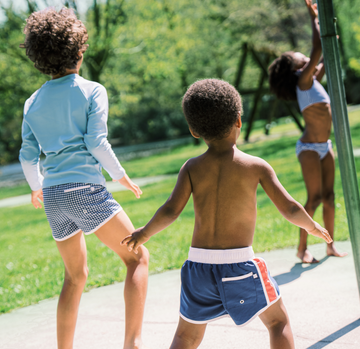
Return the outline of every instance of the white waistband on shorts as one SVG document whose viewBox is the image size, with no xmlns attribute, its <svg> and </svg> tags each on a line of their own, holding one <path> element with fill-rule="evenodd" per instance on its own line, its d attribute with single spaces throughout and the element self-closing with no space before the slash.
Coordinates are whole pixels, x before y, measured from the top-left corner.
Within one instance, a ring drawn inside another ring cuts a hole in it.
<svg viewBox="0 0 360 349">
<path fill-rule="evenodd" d="M 188 256 L 188 260 L 195 262 L 209 264 L 224 264 L 239 263 L 249 261 L 255 257 L 253 252 L 252 246 L 247 247 L 234 249 L 215 250 L 209 249 L 203 249 L 191 247 L 190 248 Z"/>
</svg>

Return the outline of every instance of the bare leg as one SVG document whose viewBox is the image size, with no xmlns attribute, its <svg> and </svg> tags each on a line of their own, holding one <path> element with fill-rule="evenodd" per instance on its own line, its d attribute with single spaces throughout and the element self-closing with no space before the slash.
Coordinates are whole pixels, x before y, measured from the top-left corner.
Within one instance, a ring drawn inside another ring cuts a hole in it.
<svg viewBox="0 0 360 349">
<path fill-rule="evenodd" d="M 308 214 L 313 218 L 316 208 L 321 204 L 322 183 L 322 179 L 320 159 L 318 154 L 314 151 L 304 151 L 299 154 L 299 160 L 301 165 L 302 171 L 303 176 L 307 191 L 307 201 L 304 207 Z M 312 256 L 310 252 L 307 248 L 307 239 L 308 233 L 304 229 L 300 229 L 300 239 L 298 249 L 297 257 L 301 259 L 303 263 L 318 263 L 318 261 Z"/>
<path fill-rule="evenodd" d="M 147 249 L 143 245 L 139 249 L 139 253 L 129 252 L 126 247 L 120 245 L 122 239 L 133 232 L 134 228 L 130 220 L 123 210 L 106 224 L 95 232 L 96 236 L 106 245 L 119 255 L 127 267 L 127 274 L 125 282 L 124 294 L 125 302 L 125 334 L 124 349 L 135 349 L 145 348 L 141 339 L 141 333 L 144 310 L 147 288 L 149 254 Z"/>
<path fill-rule="evenodd" d="M 285 307 L 283 303 L 281 297 L 278 301 L 271 306 L 259 316 L 262 321 L 267 328 L 269 332 L 270 338 L 270 349 L 294 349 L 295 347 L 293 336 L 288 315 Z"/>
<path fill-rule="evenodd" d="M 335 164 L 333 149 L 331 149 L 321 162 L 322 172 L 322 185 L 323 191 L 322 195 L 323 201 L 323 218 L 325 227 L 334 241 L 334 228 L 335 210 L 334 197 L 335 199 L 334 190 Z M 347 252 L 339 253 L 333 243 L 327 244 L 327 255 L 330 256 L 342 257 L 347 255 Z"/>
<path fill-rule="evenodd" d="M 84 237 L 81 231 L 79 233 L 65 241 L 56 242 L 58 248 L 64 262 L 65 270 L 65 275 L 63 287 L 59 299 L 57 313 L 57 331 L 58 349 L 72 349 L 80 299 L 85 285 L 88 273 L 87 263 L 86 246 Z"/>
<path fill-rule="evenodd" d="M 172 342 L 170 349 L 193 349 L 198 348 L 203 338 L 207 324 L 194 324 L 187 322 L 180 317 L 177 329 Z"/>
</svg>

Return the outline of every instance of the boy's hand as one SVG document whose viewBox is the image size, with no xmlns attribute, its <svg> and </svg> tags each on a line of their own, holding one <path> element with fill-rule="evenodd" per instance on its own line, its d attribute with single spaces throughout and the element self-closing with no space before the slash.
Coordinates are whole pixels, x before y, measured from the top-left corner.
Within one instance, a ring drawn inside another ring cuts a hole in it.
<svg viewBox="0 0 360 349">
<path fill-rule="evenodd" d="M 40 189 L 36 191 L 32 191 L 31 196 L 31 201 L 33 205 L 36 209 L 38 208 L 42 208 L 42 206 L 39 200 L 37 199 L 40 199 L 43 203 L 43 193 L 42 189 Z"/>
<path fill-rule="evenodd" d="M 137 185 L 131 181 L 131 180 L 126 173 L 120 180 L 115 180 L 113 181 L 117 181 L 122 185 L 133 192 L 135 194 L 136 198 L 140 198 L 140 196 L 142 193 L 142 192 L 138 185 Z"/>
<path fill-rule="evenodd" d="M 312 4 L 312 0 L 305 0 L 306 6 L 307 6 L 311 17 L 313 18 L 317 18 L 318 16 L 317 4 Z"/>
<path fill-rule="evenodd" d="M 143 227 L 136 230 L 130 235 L 129 235 L 123 239 L 120 243 L 122 245 L 127 245 L 129 251 L 131 252 L 133 250 L 137 255 L 138 251 L 138 248 L 149 240 L 149 237 L 146 237 L 144 233 Z"/>
<path fill-rule="evenodd" d="M 327 230 L 320 225 L 319 223 L 315 222 L 315 227 L 311 230 L 306 230 L 308 233 L 317 237 L 321 238 L 327 242 L 327 243 L 331 243 L 333 241 Z"/>
</svg>

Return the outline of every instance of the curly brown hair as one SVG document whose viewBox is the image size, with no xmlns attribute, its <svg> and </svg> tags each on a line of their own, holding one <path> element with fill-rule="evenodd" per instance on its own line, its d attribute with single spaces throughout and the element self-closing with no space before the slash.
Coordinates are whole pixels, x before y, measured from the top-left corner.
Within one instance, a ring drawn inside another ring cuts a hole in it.
<svg viewBox="0 0 360 349">
<path fill-rule="evenodd" d="M 88 47 L 85 43 L 88 39 L 87 31 L 83 23 L 78 19 L 72 9 L 62 8 L 58 13 L 54 8 L 49 8 L 42 11 L 32 13 L 28 18 L 24 30 L 25 42 L 19 46 L 26 49 L 26 54 L 40 72 L 50 75 L 64 74 L 67 69 L 74 69 L 80 58 L 78 52 L 85 52 Z"/>
<path fill-rule="evenodd" d="M 269 68 L 269 82 L 271 90 L 279 99 L 288 100 L 297 100 L 296 91 L 296 86 L 298 82 L 298 77 L 294 70 L 294 66 L 295 60 L 293 51 L 289 51 L 284 53 L 279 57 L 273 61 Z"/>
<path fill-rule="evenodd" d="M 239 116 L 239 111 L 242 115 L 242 103 L 240 95 L 235 88 L 226 81 L 214 79 L 206 79 L 198 81 L 191 85 L 185 94 L 182 101 L 182 106 L 184 114 L 190 129 L 206 140 L 218 140 L 222 139 L 228 135 L 232 126 L 234 125 Z"/>
</svg>

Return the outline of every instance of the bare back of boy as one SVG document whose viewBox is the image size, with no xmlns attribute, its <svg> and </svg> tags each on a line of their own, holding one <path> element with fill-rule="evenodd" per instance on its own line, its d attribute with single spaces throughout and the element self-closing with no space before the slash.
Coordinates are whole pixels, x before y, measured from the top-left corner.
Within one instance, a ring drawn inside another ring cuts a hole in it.
<svg viewBox="0 0 360 349">
<path fill-rule="evenodd" d="M 255 229 L 256 217 L 256 193 L 259 182 L 260 159 L 250 156 L 233 147 L 224 149 L 210 146 L 207 152 L 196 158 L 190 159 L 182 169 L 187 172 L 193 195 L 195 218 L 195 223 L 192 241 L 192 247 L 208 249 L 230 249 L 251 246 Z"/>
<path fill-rule="evenodd" d="M 232 129 L 229 135 L 223 139 L 216 141 L 205 141 L 209 147 L 205 153 L 195 158 L 190 159 L 182 166 L 174 189 L 167 201 L 161 206 L 153 217 L 145 227 L 137 229 L 132 235 L 124 239 L 121 243 L 128 245 L 129 251 L 133 250 L 136 254 L 139 246 L 147 242 L 151 236 L 157 233 L 173 223 L 183 210 L 191 195 L 193 195 L 195 223 L 191 247 L 206 249 L 219 249 L 223 250 L 247 247 L 252 245 L 255 229 L 257 209 L 256 204 L 256 194 L 259 183 L 279 211 L 288 221 L 305 229 L 311 234 L 326 240 L 331 240 L 326 230 L 312 220 L 301 205 L 289 195 L 278 179 L 272 167 L 263 159 L 246 154 L 237 149 L 236 143 L 241 127 L 240 120 Z"/>
</svg>

